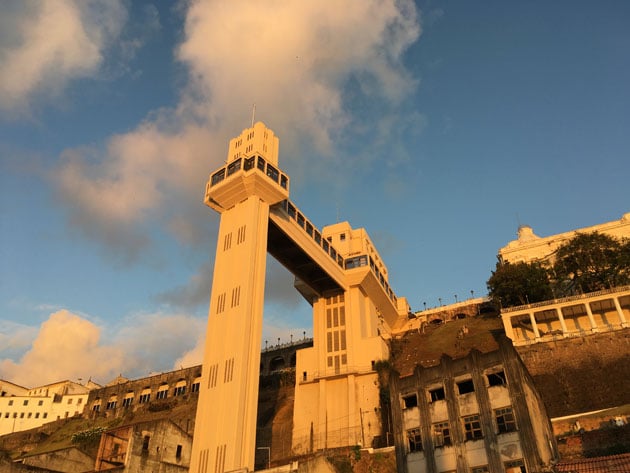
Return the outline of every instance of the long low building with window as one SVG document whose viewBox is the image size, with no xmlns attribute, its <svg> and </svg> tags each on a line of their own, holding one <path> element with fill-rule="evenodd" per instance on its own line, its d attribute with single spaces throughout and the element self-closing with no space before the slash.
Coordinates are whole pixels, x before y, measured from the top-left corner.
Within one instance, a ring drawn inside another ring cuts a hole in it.
<svg viewBox="0 0 630 473">
<path fill-rule="evenodd" d="M 157 410 L 173 407 L 173 405 L 191 400 L 196 404 L 201 378 L 201 365 L 133 380 L 119 377 L 104 387 L 91 391 L 87 400 L 87 405 L 84 417 L 95 418 L 100 416 L 109 417 L 118 417 L 128 412 L 132 412 L 141 409 Z"/>
</svg>

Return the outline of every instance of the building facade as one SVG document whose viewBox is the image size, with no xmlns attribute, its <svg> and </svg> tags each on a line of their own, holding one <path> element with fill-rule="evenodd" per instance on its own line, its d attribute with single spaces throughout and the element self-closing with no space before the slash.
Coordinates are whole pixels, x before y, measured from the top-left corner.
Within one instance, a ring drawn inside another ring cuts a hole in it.
<svg viewBox="0 0 630 473">
<path fill-rule="evenodd" d="M 543 404 L 524 366 L 508 340 L 501 336 L 498 340 L 499 348 L 485 354 L 473 349 L 466 357 L 454 359 L 444 355 L 437 366 L 425 367 L 418 365 L 411 376 L 392 376 L 390 383 L 393 423 L 398 465 L 410 473 L 519 473 L 548 471 L 557 456 L 554 436 Z"/>
<path fill-rule="evenodd" d="M 4 381 L 0 381 L 4 396 L 0 396 L 0 435 L 36 428 L 48 422 L 65 418 L 81 415 L 86 404 L 92 384 L 88 386 L 67 380 L 33 388 L 26 388 L 16 389 L 14 384 Z"/>
<path fill-rule="evenodd" d="M 553 259 L 553 255 L 558 248 L 573 238 L 579 233 L 589 233 L 596 232 L 609 235 L 616 238 L 630 238 L 630 213 L 626 213 L 618 220 L 613 221 L 545 237 L 540 237 L 534 233 L 532 227 L 525 225 L 521 225 L 518 230 L 518 238 L 510 242 L 499 250 L 498 255 L 499 261 L 513 263 L 522 262 L 545 261 Z"/>
</svg>

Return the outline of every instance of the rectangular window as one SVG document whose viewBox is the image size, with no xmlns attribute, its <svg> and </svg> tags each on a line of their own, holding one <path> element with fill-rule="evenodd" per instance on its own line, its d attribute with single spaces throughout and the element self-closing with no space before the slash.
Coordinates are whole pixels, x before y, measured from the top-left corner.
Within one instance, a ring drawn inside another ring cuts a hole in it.
<svg viewBox="0 0 630 473">
<path fill-rule="evenodd" d="M 144 393 L 146 394 L 141 394 L 139 397 L 139 403 L 141 404 L 148 403 L 150 400 L 150 393 Z"/>
<path fill-rule="evenodd" d="M 47 412 L 44 412 L 42 416 L 43 418 L 47 418 L 48 414 Z"/>
<path fill-rule="evenodd" d="M 299 226 L 303 228 L 305 227 L 305 218 L 302 214 L 298 212 L 297 216 L 296 221 Z"/>
<path fill-rule="evenodd" d="M 436 446 L 448 446 L 452 445 L 451 440 L 450 432 L 450 428 L 448 422 L 442 422 L 434 424 L 433 423 L 434 441 Z"/>
<path fill-rule="evenodd" d="M 39 418 L 40 414 L 38 411 L 36 414 L 35 412 L 35 418 Z"/>
<path fill-rule="evenodd" d="M 445 391 L 443 387 L 433 389 L 429 390 L 429 394 L 431 402 L 434 402 L 440 400 L 444 400 L 445 398 Z"/>
<path fill-rule="evenodd" d="M 268 163 L 266 173 L 268 177 L 269 177 L 277 183 L 279 178 L 279 171 L 273 167 L 269 164 Z"/>
<path fill-rule="evenodd" d="M 117 404 L 117 401 L 109 401 L 106 406 L 107 411 L 108 410 L 115 409 Z"/>
<path fill-rule="evenodd" d="M 182 453 L 182 445 L 177 445 L 176 450 L 176 459 L 181 459 Z"/>
<path fill-rule="evenodd" d="M 514 416 L 512 407 L 504 407 L 506 408 L 496 409 L 495 412 L 495 416 L 499 433 L 511 432 L 516 430 L 516 424 Z"/>
<path fill-rule="evenodd" d="M 489 471 L 488 466 L 479 466 L 471 468 L 471 473 L 489 473 Z"/>
<path fill-rule="evenodd" d="M 162 399 L 166 399 L 168 396 L 168 389 L 162 389 L 164 390 L 159 390 L 157 393 L 156 398 L 161 400 Z"/>
<path fill-rule="evenodd" d="M 490 373 L 486 375 L 487 377 L 489 386 L 496 386 L 507 385 L 505 375 L 503 371 L 498 371 L 500 372 Z"/>
<path fill-rule="evenodd" d="M 258 156 L 257 161 L 257 168 L 262 171 L 266 170 L 265 169 L 265 161 L 262 157 Z"/>
<path fill-rule="evenodd" d="M 23 403 L 24 406 L 27 406 L 28 404 L 28 400 L 24 400 Z"/>
<path fill-rule="evenodd" d="M 39 400 L 38 403 L 39 406 L 42 406 L 43 404 L 43 400 Z"/>
<path fill-rule="evenodd" d="M 211 185 L 215 185 L 225 179 L 225 168 L 223 168 L 212 175 L 211 180 Z"/>
<path fill-rule="evenodd" d="M 463 419 L 466 440 L 474 440 L 483 438 L 483 436 L 481 428 L 479 415 L 464 416 Z"/>
<path fill-rule="evenodd" d="M 174 389 L 174 396 L 179 396 L 184 395 L 186 390 L 186 386 L 179 386 Z"/>
<path fill-rule="evenodd" d="M 252 169 L 254 166 L 255 157 L 251 157 L 250 158 L 246 158 L 244 162 L 244 170 L 246 171 Z"/>
<path fill-rule="evenodd" d="M 241 159 L 237 159 L 228 165 L 227 171 L 227 175 L 229 176 L 240 170 L 241 166 Z"/>
<path fill-rule="evenodd" d="M 198 392 L 200 387 L 200 383 L 198 381 L 197 383 L 193 383 L 191 387 L 191 393 L 193 393 Z"/>
<path fill-rule="evenodd" d="M 8 406 L 12 406 L 13 404 L 13 400 L 9 400 L 8 402 Z"/>
<path fill-rule="evenodd" d="M 422 445 L 421 438 L 420 429 L 412 429 L 407 431 L 407 436 L 409 447 L 409 452 L 417 452 L 422 451 Z"/>
<path fill-rule="evenodd" d="M 507 473 L 527 473 L 526 466 L 525 468 L 524 462 L 521 458 L 520 460 L 516 460 L 510 461 L 504 463 L 505 471 Z"/>
<path fill-rule="evenodd" d="M 413 408 L 418 406 L 418 401 L 416 393 L 414 393 L 407 395 L 403 396 L 403 400 L 404 408 L 406 409 Z"/>
<path fill-rule="evenodd" d="M 459 394 L 462 395 L 468 393 L 474 392 L 474 385 L 472 379 L 467 380 L 461 381 L 456 383 L 458 390 Z"/>
<path fill-rule="evenodd" d="M 291 203 L 288 203 L 287 206 L 287 212 L 289 215 L 291 217 L 295 219 L 296 217 L 297 210 L 296 209 Z"/>
<path fill-rule="evenodd" d="M 123 399 L 123 404 L 122 402 L 123 407 L 129 407 L 132 405 L 133 401 L 133 397 L 128 397 Z"/>
</svg>

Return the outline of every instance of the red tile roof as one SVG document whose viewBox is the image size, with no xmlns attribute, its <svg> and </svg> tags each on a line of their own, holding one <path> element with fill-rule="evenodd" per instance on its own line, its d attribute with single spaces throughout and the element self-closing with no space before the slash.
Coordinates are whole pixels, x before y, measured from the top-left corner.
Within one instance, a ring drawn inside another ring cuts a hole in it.
<svg viewBox="0 0 630 473">
<path fill-rule="evenodd" d="M 575 460 L 559 462 L 556 466 L 556 471 L 566 473 L 630 473 L 630 452 L 624 454 Z"/>
</svg>

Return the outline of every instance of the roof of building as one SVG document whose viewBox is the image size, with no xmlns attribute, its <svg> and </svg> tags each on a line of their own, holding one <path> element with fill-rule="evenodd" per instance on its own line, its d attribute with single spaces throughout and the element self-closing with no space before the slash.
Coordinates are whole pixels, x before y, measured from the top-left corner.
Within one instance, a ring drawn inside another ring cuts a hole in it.
<svg viewBox="0 0 630 473">
<path fill-rule="evenodd" d="M 401 337 L 394 340 L 392 351 L 395 369 L 404 377 L 412 374 L 416 365 L 427 367 L 439 365 L 442 356 L 447 355 L 454 359 L 464 358 L 474 349 L 486 353 L 498 350 L 497 334 L 503 334 L 503 326 L 500 318 L 493 316 L 488 317 L 478 316 L 459 319 L 437 325 L 427 324 L 417 330 L 408 332 Z"/>
<path fill-rule="evenodd" d="M 556 472 L 573 473 L 606 473 L 619 472 L 630 473 L 630 453 L 609 456 L 567 461 L 562 461 L 556 465 Z"/>
</svg>

